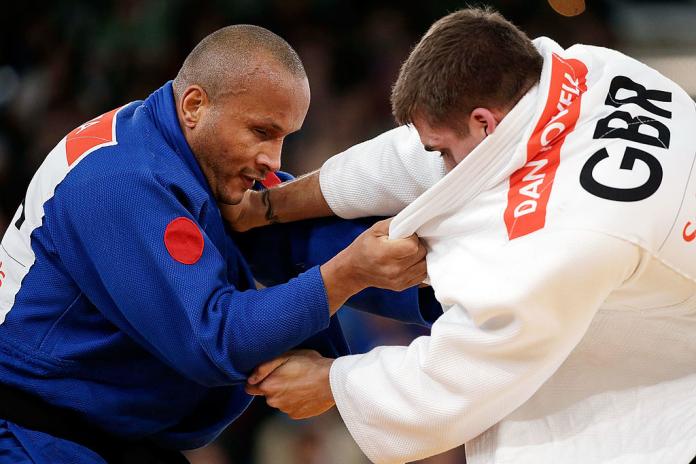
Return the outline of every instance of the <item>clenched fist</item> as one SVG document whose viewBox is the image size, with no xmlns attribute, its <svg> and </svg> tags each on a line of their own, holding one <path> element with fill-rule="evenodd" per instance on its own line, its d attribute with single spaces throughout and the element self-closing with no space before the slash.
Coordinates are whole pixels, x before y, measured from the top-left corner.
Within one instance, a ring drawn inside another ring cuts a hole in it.
<svg viewBox="0 0 696 464">
<path fill-rule="evenodd" d="M 318 415 L 333 407 L 335 403 L 331 391 L 329 379 L 329 372 L 334 359 L 322 357 L 318 352 L 310 350 L 295 350 L 258 366 L 249 378 L 245 388 L 248 394 L 265 396 L 267 404 L 284 412 L 294 419 L 302 419 Z"/>
<path fill-rule="evenodd" d="M 349 297 L 367 287 L 374 287 L 399 291 L 418 284 L 426 278 L 426 249 L 415 234 L 401 239 L 389 239 L 388 232 L 391 219 L 378 222 L 355 239 L 353 243 L 321 267 L 321 272 L 329 298 L 329 305 L 332 312 L 343 304 Z"/>
</svg>

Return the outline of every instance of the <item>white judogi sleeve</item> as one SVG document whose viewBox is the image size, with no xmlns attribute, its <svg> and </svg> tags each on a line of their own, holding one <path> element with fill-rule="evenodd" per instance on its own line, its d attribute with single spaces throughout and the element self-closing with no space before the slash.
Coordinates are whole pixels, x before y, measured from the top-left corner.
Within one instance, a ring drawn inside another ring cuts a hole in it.
<svg viewBox="0 0 696 464">
<path fill-rule="evenodd" d="M 496 250 L 451 249 L 448 275 L 432 276 L 438 298 L 448 310 L 433 324 L 431 336 L 419 337 L 407 347 L 379 347 L 366 354 L 338 358 L 331 367 L 330 381 L 337 406 L 352 436 L 371 460 L 379 464 L 405 463 L 442 452 L 472 439 L 519 407 L 551 376 L 583 336 L 595 313 L 608 294 L 631 277 L 639 263 L 641 250 L 629 242 L 596 232 L 564 230 L 553 230 L 530 235 L 508 243 Z"/>
<path fill-rule="evenodd" d="M 393 216 L 443 177 L 445 173 L 444 163 L 438 153 L 425 151 L 415 128 L 408 126 L 402 126 L 386 132 L 373 139 L 354 146 L 326 161 L 320 170 L 320 184 L 323 195 L 333 212 L 342 218 L 352 218 L 370 216 Z"/>
</svg>

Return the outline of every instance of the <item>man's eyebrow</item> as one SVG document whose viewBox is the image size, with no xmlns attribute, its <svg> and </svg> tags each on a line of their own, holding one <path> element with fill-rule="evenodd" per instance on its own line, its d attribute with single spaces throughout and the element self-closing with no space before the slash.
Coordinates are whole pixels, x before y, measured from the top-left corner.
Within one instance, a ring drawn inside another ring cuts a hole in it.
<svg viewBox="0 0 696 464">
<path fill-rule="evenodd" d="M 277 132 L 284 132 L 284 129 L 276 123 L 271 120 L 262 120 L 257 124 L 268 127 Z"/>
</svg>

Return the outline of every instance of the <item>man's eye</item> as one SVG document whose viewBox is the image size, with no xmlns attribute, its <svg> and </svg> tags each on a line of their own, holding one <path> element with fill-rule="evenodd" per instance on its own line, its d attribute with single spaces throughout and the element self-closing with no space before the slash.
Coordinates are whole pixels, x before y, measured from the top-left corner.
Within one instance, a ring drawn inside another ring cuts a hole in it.
<svg viewBox="0 0 696 464">
<path fill-rule="evenodd" d="M 263 137 L 267 137 L 267 135 L 268 135 L 266 130 L 259 128 L 253 128 L 254 132 Z"/>
</svg>

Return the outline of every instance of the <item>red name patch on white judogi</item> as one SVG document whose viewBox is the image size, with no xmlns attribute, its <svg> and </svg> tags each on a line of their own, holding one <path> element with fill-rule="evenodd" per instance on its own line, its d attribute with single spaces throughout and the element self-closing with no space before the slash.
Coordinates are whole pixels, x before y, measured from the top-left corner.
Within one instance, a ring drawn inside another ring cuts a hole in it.
<svg viewBox="0 0 696 464">
<path fill-rule="evenodd" d="M 509 239 L 521 237 L 544 227 L 546 218 L 546 208 L 549 200 L 556 171 L 560 161 L 560 152 L 565 138 L 574 129 L 580 113 L 580 106 L 582 95 L 587 89 L 586 84 L 587 67 L 579 60 L 571 59 L 564 60 L 557 55 L 553 54 L 549 92 L 544 109 L 527 144 L 527 163 L 511 176 L 508 194 L 508 202 L 504 215 Z"/>
</svg>

